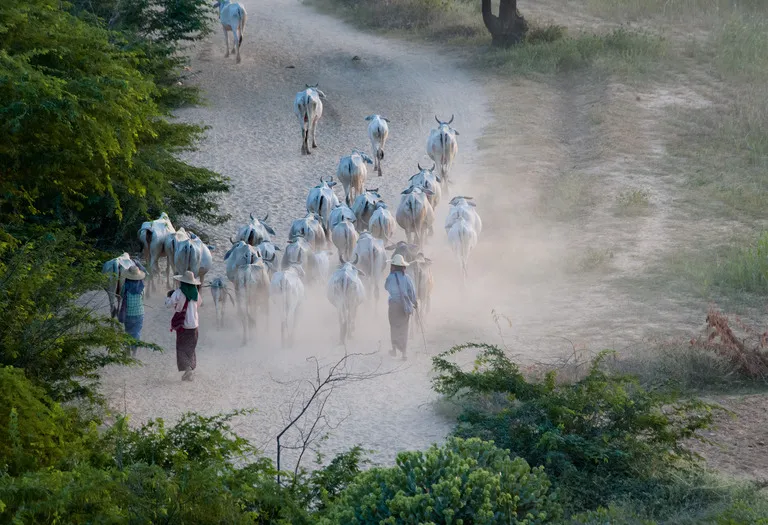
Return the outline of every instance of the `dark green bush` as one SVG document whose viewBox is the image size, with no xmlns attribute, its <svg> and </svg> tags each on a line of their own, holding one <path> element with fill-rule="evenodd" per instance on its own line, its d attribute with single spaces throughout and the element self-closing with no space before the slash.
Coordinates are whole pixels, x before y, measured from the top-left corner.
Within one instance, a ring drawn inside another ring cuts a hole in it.
<svg viewBox="0 0 768 525">
<path fill-rule="evenodd" d="M 574 510 L 589 510 L 621 498 L 635 496 L 653 498 L 666 496 L 665 482 L 692 465 L 692 455 L 683 445 L 683 441 L 711 423 L 711 406 L 696 400 L 677 401 L 672 395 L 646 391 L 630 376 L 608 374 L 601 369 L 602 355 L 595 359 L 586 377 L 572 384 L 557 384 L 554 372 L 549 373 L 543 381 L 529 381 L 501 350 L 495 346 L 467 344 L 455 347 L 432 360 L 439 375 L 433 381 L 436 390 L 449 397 L 460 397 L 466 407 L 459 420 L 455 435 L 491 440 L 535 466 L 543 465 L 569 507 Z M 480 349 L 473 370 L 465 371 L 448 359 L 467 349 Z"/>
<path fill-rule="evenodd" d="M 511 457 L 509 453 L 481 440 L 450 438 L 444 446 L 434 446 L 425 452 L 403 452 L 398 455 L 395 467 L 372 469 L 359 475 L 331 506 L 320 523 L 393 524 L 428 523 L 438 524 L 465 523 L 493 525 L 498 523 L 521 524 L 557 523 L 562 511 L 550 489 L 549 481 L 541 468 L 531 469 L 523 459 Z"/>
<path fill-rule="evenodd" d="M 100 288 L 104 278 L 97 269 L 101 266 L 99 256 L 69 233 L 60 232 L 55 234 L 42 234 L 33 241 L 14 249 L 9 246 L 0 255 L 0 366 L 11 366 L 23 369 L 27 377 L 44 388 L 54 400 L 63 401 L 81 397 L 97 398 L 96 386 L 100 369 L 108 364 L 129 364 L 133 362 L 127 351 L 133 339 L 124 333 L 120 325 L 94 312 L 91 302 L 106 302 L 106 295 L 83 297 L 86 292 Z"/>
</svg>

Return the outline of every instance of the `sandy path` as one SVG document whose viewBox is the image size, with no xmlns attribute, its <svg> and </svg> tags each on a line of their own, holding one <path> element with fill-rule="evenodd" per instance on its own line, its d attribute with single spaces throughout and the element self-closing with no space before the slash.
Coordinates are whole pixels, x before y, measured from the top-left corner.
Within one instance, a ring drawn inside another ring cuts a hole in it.
<svg viewBox="0 0 768 525">
<path fill-rule="evenodd" d="M 455 114 L 454 126 L 461 132 L 459 153 L 454 172 L 458 191 L 469 183 L 472 165 L 479 165 L 474 143 L 488 119 L 484 89 L 435 50 L 359 33 L 352 28 L 290 0 L 244 1 L 249 17 L 240 64 L 224 57 L 223 38 L 218 31 L 193 59 L 195 79 L 208 93 L 209 106 L 179 112 L 181 119 L 212 126 L 201 150 L 187 157 L 192 163 L 211 168 L 232 178 L 233 187 L 224 204 L 234 220 L 222 227 L 207 229 L 217 247 L 214 255 L 219 273 L 227 239 L 252 211 L 262 217 L 268 211 L 280 245 L 286 239 L 290 221 L 303 215 L 307 191 L 323 175 L 333 175 L 339 159 L 354 147 L 369 150 L 364 116 L 378 111 L 391 119 L 383 178 L 371 177 L 366 187 L 380 187 L 383 196 L 394 208 L 418 162 L 426 163 L 425 142 L 436 112 L 444 120 Z M 156 416 L 172 420 L 189 410 L 210 414 L 235 408 L 257 408 L 257 414 L 238 420 L 238 431 L 273 454 L 275 434 L 279 431 L 294 386 L 279 386 L 271 378 L 284 381 L 312 376 L 315 370 L 305 358 L 317 355 L 325 364 L 340 358 L 345 350 L 337 344 L 338 328 L 335 314 L 321 289 L 312 291 L 295 348 L 289 351 L 280 350 L 278 319 L 273 319 L 268 332 L 241 349 L 238 323 L 232 318 L 226 332 L 215 331 L 211 298 L 206 288 L 202 310 L 197 375 L 194 383 L 181 383 L 175 368 L 174 342 L 168 329 L 170 316 L 156 296 L 149 300 L 142 337 L 169 350 L 162 354 L 142 355 L 145 367 L 107 370 L 104 386 L 115 407 L 130 414 L 134 424 Z M 383 293 L 377 315 L 369 309 L 360 313 L 358 332 L 349 352 L 381 352 L 357 362 L 354 371 L 400 369 L 370 382 L 357 383 L 335 393 L 329 412 L 334 422 L 347 418 L 322 447 L 330 455 L 358 443 L 375 450 L 374 461 L 392 461 L 395 451 L 425 447 L 445 436 L 452 424 L 439 416 L 428 403 L 434 398 L 429 382 L 430 361 L 419 338 L 412 342 L 412 356 L 405 364 L 386 355 L 389 341 Z M 494 329 L 486 299 L 464 300 L 455 283 L 459 269 L 447 248 L 442 226 L 447 204 L 441 204 L 435 238 L 427 254 L 439 262 L 434 271 L 441 288 L 433 297 L 435 308 L 427 325 L 431 354 L 461 341 L 493 337 Z M 328 97 L 318 131 L 319 149 L 309 157 L 300 156 L 300 130 L 291 108 L 296 91 L 317 81 Z"/>
</svg>

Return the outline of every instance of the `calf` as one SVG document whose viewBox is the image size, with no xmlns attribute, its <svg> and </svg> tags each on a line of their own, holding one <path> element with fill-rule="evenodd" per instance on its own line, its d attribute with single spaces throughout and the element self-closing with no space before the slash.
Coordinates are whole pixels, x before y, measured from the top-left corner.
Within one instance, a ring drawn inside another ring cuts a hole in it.
<svg viewBox="0 0 768 525">
<path fill-rule="evenodd" d="M 216 325 L 218 330 L 224 327 L 225 308 L 227 299 L 228 297 L 234 307 L 235 303 L 222 276 L 218 276 L 211 281 L 210 287 L 215 309 L 216 317 Z"/>
</svg>

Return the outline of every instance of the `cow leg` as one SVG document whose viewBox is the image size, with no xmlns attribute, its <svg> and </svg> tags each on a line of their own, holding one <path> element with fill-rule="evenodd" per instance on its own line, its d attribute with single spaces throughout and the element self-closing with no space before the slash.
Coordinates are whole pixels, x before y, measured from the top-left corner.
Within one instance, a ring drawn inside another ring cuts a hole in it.
<svg viewBox="0 0 768 525">
<path fill-rule="evenodd" d="M 319 119 L 315 118 L 312 123 L 311 127 L 312 137 L 312 148 L 317 148 L 318 146 L 316 139 L 317 120 Z"/>
<path fill-rule="evenodd" d="M 226 50 L 225 58 L 229 57 L 230 53 L 228 43 L 228 33 L 227 29 L 223 26 L 222 26 L 224 34 L 225 42 L 225 52 Z"/>
</svg>

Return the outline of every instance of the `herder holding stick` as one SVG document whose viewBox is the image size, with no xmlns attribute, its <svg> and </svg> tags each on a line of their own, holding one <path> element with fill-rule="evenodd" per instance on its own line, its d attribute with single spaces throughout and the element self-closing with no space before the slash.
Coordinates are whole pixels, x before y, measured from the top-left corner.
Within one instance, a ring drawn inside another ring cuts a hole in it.
<svg viewBox="0 0 768 525">
<path fill-rule="evenodd" d="M 388 316 L 390 327 L 392 348 L 389 355 L 396 356 L 399 349 L 402 353 L 402 359 L 407 359 L 406 352 L 410 317 L 418 307 L 418 302 L 413 281 L 405 272 L 405 268 L 409 265 L 401 254 L 396 254 L 391 261 L 391 271 L 385 282 L 385 288 L 389 294 L 388 309 Z"/>
</svg>

